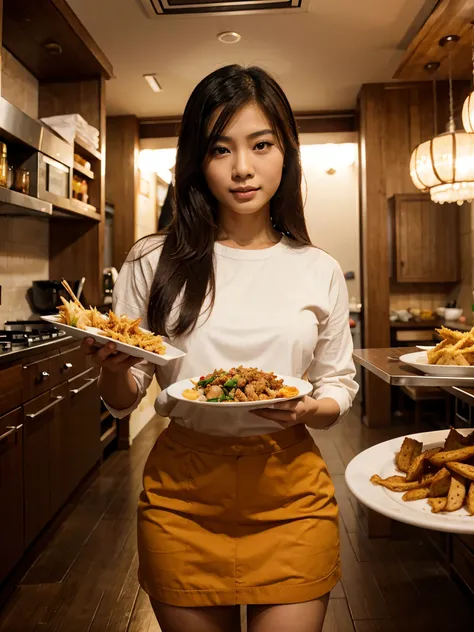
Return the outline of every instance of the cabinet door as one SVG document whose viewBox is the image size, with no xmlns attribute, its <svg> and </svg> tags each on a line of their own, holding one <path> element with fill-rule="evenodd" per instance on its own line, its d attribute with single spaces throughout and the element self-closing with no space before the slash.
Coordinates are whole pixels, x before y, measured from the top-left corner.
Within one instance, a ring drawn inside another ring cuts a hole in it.
<svg viewBox="0 0 474 632">
<path fill-rule="evenodd" d="M 56 396 L 52 399 L 51 390 L 33 400 L 24 406 L 24 487 L 25 501 L 24 505 L 25 517 L 25 543 L 27 547 L 40 532 L 52 515 L 51 504 L 51 477 L 50 473 L 51 441 L 51 428 L 56 412 L 56 408 L 63 400 L 63 396 Z"/>
<path fill-rule="evenodd" d="M 72 445 L 71 444 L 73 467 L 75 484 L 77 485 L 99 460 L 101 451 L 100 444 L 100 399 L 98 389 L 98 369 L 93 368 L 69 382 L 69 404 Z"/>
<path fill-rule="evenodd" d="M 54 407 L 50 422 L 50 454 L 49 463 L 51 515 L 53 515 L 61 508 L 74 488 L 73 482 L 71 478 L 70 453 L 68 448 L 70 444 L 69 434 L 70 428 L 69 399 L 68 397 L 69 393 L 68 383 L 65 382 L 51 391 L 51 400 L 59 403 Z"/>
<path fill-rule="evenodd" d="M 0 523 L 0 584 L 23 555 L 24 547 L 23 512 L 23 433 L 22 429 L 23 413 L 19 407 L 14 411 L 0 418 L 0 505 L 2 512 Z"/>
<path fill-rule="evenodd" d="M 411 200 L 407 197 L 395 200 L 396 277 L 398 282 L 423 283 L 439 283 L 456 282 L 460 280 L 459 216 L 459 211 L 457 205 L 440 205 L 427 200 L 416 199 Z"/>
</svg>

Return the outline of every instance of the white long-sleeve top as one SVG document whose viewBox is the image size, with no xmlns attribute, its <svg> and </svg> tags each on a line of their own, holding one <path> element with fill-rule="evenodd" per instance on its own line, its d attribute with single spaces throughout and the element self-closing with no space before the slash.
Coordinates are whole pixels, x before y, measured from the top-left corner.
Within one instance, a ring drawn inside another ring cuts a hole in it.
<svg viewBox="0 0 474 632">
<path fill-rule="evenodd" d="M 124 417 L 137 407 L 155 375 L 162 390 L 154 405 L 159 415 L 171 417 L 175 422 L 203 433 L 219 435 L 250 435 L 270 433 L 281 430 L 282 425 L 245 412 L 216 405 L 216 410 L 172 399 L 165 389 L 174 382 L 210 373 L 215 369 L 228 369 L 241 365 L 299 378 L 306 376 L 313 386 L 313 397 L 317 399 L 329 397 L 338 402 L 342 416 L 347 412 L 358 390 L 352 356 L 353 347 L 349 324 L 348 296 L 344 277 L 338 263 L 324 251 L 314 247 L 297 247 L 286 237 L 270 248 L 257 250 L 234 249 L 215 242 L 216 303 L 209 315 L 204 304 L 196 329 L 191 334 L 171 340 L 172 344 L 187 353 L 182 359 L 159 366 L 143 361 L 131 369 L 140 392 L 133 406 L 125 410 L 108 409 L 118 418 Z M 121 270 L 114 289 L 113 310 L 118 314 L 125 314 L 132 318 L 142 317 L 142 327 L 147 328 L 147 303 L 163 243 L 161 237 L 151 237 L 135 246 Z"/>
</svg>

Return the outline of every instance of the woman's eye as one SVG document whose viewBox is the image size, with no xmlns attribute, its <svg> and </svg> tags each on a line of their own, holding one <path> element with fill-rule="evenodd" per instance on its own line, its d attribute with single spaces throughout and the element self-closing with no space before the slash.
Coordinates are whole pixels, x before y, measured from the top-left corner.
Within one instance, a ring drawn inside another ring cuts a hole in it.
<svg viewBox="0 0 474 632">
<path fill-rule="evenodd" d="M 261 151 L 262 151 L 273 146 L 273 143 L 272 143 L 268 141 L 260 141 L 255 147 L 256 150 Z"/>
<path fill-rule="evenodd" d="M 211 154 L 214 156 L 221 156 L 226 154 L 227 152 L 228 154 L 228 150 L 226 147 L 220 146 L 216 146 L 211 150 Z"/>
</svg>

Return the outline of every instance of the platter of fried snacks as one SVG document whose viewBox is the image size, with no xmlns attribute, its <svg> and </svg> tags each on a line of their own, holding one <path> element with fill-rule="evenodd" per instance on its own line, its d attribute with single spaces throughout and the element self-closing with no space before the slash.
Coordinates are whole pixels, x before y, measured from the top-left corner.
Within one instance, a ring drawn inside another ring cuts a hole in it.
<svg viewBox="0 0 474 632">
<path fill-rule="evenodd" d="M 307 381 L 287 376 L 279 376 L 272 372 L 265 372 L 255 368 L 247 368 L 241 366 L 228 370 L 216 370 L 206 375 L 178 382 L 167 388 L 169 396 L 187 403 L 202 406 L 225 406 L 225 408 L 254 408 L 270 407 L 274 404 L 302 397 L 312 392 L 313 386 Z"/>
<path fill-rule="evenodd" d="M 442 340 L 434 347 L 418 352 L 406 354 L 400 357 L 400 361 L 416 368 L 429 375 L 460 377 L 474 377 L 474 328 L 467 332 L 462 332 L 449 329 L 443 326 L 435 331 L 441 336 Z"/>
<path fill-rule="evenodd" d="M 474 429 L 450 429 L 415 434 L 405 437 L 400 437 L 374 446 L 357 455 L 348 465 L 345 475 L 347 485 L 356 498 L 363 504 L 377 512 L 398 521 L 433 530 L 453 533 L 474 534 Z"/>
<path fill-rule="evenodd" d="M 64 286 L 71 296 L 70 302 L 61 297 L 62 305 L 58 307 L 59 314 L 55 315 L 41 316 L 42 319 L 77 339 L 93 338 L 97 347 L 113 342 L 117 352 L 122 352 L 134 357 L 141 358 L 158 365 L 165 364 L 184 356 L 185 353 L 173 347 L 162 337 L 140 327 L 140 319 L 132 319 L 125 315 L 117 316 L 112 310 L 105 314 L 100 313 L 96 308 L 85 308 L 75 296 L 67 282 L 63 281 Z"/>
</svg>

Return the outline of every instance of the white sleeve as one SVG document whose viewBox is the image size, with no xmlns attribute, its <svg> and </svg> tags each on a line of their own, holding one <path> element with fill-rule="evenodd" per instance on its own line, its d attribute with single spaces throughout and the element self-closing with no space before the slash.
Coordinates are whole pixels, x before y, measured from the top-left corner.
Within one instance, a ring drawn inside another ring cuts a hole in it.
<svg viewBox="0 0 474 632">
<path fill-rule="evenodd" d="M 358 385 L 354 378 L 356 374 L 355 367 L 352 356 L 353 352 L 353 343 L 349 323 L 349 305 L 347 287 L 342 271 L 338 265 L 331 280 L 329 296 L 329 316 L 319 325 L 318 339 L 313 360 L 308 371 L 308 378 L 314 387 L 313 394 L 314 399 L 331 398 L 337 402 L 340 408 L 340 416 L 346 415 L 358 391 Z"/>
<path fill-rule="evenodd" d="M 118 315 L 124 314 L 133 319 L 142 318 L 141 327 L 148 329 L 147 318 L 147 309 L 151 285 L 153 281 L 155 271 L 148 257 L 142 255 L 145 249 L 141 241 L 134 246 L 122 267 L 114 287 L 112 310 Z M 104 402 L 108 409 L 115 418 L 120 419 L 128 415 L 136 409 L 145 395 L 147 390 L 153 379 L 157 366 L 144 360 L 130 369 L 137 384 L 138 392 L 136 400 L 129 408 L 120 410 L 114 409 Z"/>
</svg>

